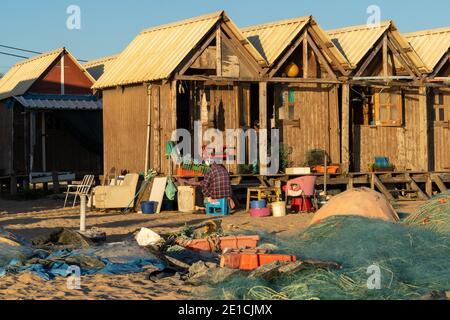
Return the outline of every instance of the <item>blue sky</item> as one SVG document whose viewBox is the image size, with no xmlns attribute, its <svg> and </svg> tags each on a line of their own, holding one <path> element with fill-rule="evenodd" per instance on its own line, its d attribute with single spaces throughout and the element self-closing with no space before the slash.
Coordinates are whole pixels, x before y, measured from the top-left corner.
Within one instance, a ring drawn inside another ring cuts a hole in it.
<svg viewBox="0 0 450 320">
<path fill-rule="evenodd" d="M 446 26 L 450 25 L 450 0 L 444 0 L 394 0 L 247 0 L 128 0 L 124 1 L 110 0 L 43 0 L 37 1 L 23 0 L 0 1 L 0 45 L 7 45 L 41 52 L 65 46 L 78 58 L 87 60 L 117 53 L 124 49 L 137 33 L 146 28 L 157 25 L 224 9 L 238 26 L 243 26 L 304 15 L 313 15 L 324 29 L 329 29 L 366 23 L 368 16 L 366 12 L 368 5 L 378 5 L 381 9 L 381 20 L 393 19 L 402 32 Z M 66 26 L 67 15 L 66 10 L 69 5 L 78 5 L 81 9 L 81 30 L 69 30 Z M 0 55 L 0 73 L 5 73 L 9 67 L 21 59 Z M 15 52 L 21 55 L 29 56 L 31 54 Z M 13 52 L 1 47 L 0 51 Z"/>
</svg>

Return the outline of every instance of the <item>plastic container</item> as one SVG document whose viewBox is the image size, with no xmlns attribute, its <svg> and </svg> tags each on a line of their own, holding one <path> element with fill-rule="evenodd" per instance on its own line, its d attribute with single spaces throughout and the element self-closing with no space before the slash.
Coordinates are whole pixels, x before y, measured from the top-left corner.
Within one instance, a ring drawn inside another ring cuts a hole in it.
<svg viewBox="0 0 450 320">
<path fill-rule="evenodd" d="M 151 201 L 141 202 L 141 210 L 143 214 L 154 214 L 156 211 L 158 204 L 157 202 Z"/>
<path fill-rule="evenodd" d="M 311 201 L 312 200 L 308 198 L 302 199 L 304 198 L 294 198 L 292 199 L 291 210 L 293 212 L 297 212 L 295 213 L 304 212 L 310 212 L 313 210 L 313 206 Z"/>
<path fill-rule="evenodd" d="M 271 212 L 270 208 L 263 208 L 261 209 L 250 209 L 250 216 L 257 218 L 263 217 L 267 217 L 271 216 Z"/>
<path fill-rule="evenodd" d="M 178 189 L 178 208 L 180 212 L 186 213 L 190 213 L 194 211 L 195 211 L 196 197 L 196 188 L 191 186 L 179 186 Z"/>
<path fill-rule="evenodd" d="M 272 204 L 272 208 L 273 216 L 276 217 L 285 217 L 287 214 L 286 206 L 286 202 L 275 202 L 273 203 Z"/>
<path fill-rule="evenodd" d="M 251 201 L 251 208 L 254 209 L 262 209 L 267 207 L 267 203 L 266 200 L 261 200 L 257 201 Z"/>
</svg>

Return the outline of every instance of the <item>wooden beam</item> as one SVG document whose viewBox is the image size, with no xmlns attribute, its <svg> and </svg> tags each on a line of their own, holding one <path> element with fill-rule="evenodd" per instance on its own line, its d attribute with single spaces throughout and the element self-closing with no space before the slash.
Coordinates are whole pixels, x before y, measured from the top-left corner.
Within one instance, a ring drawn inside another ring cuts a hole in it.
<svg viewBox="0 0 450 320">
<path fill-rule="evenodd" d="M 387 43 L 389 48 L 392 52 L 407 70 L 410 75 L 417 79 L 419 78 L 420 74 L 420 72 L 414 64 L 412 62 L 412 68 L 408 63 L 407 59 L 409 60 L 409 58 L 406 59 L 404 58 L 403 57 L 401 49 L 398 49 L 398 48 L 395 41 L 392 37 L 388 35 L 388 39 Z M 412 71 L 413 68 L 416 72 Z"/>
<path fill-rule="evenodd" d="M 448 190 L 441 178 L 438 174 L 431 174 L 431 178 L 432 180 L 438 187 L 442 193 L 446 192 Z"/>
<path fill-rule="evenodd" d="M 268 122 L 267 113 L 267 82 L 259 82 L 259 113 L 260 129 L 262 130 L 267 129 L 267 120 Z M 267 135 L 261 135 L 260 133 L 259 142 L 260 169 L 261 175 L 266 175 L 267 171 L 268 147 L 268 139 Z"/>
<path fill-rule="evenodd" d="M 308 29 L 311 36 L 324 50 L 330 58 L 335 64 L 337 68 L 341 73 L 343 75 L 348 75 L 349 72 L 340 64 L 339 60 L 335 57 L 334 53 L 329 49 L 335 46 L 333 45 L 335 44 L 328 45 L 321 40 L 321 39 L 316 32 L 315 33 L 314 27 L 312 27 Z"/>
<path fill-rule="evenodd" d="M 350 84 L 342 84 L 342 107 L 341 114 L 342 112 L 341 135 L 342 139 L 341 144 L 341 154 L 342 170 L 345 174 L 349 172 L 350 162 Z"/>
<path fill-rule="evenodd" d="M 224 32 L 228 37 L 224 37 L 221 39 L 225 40 L 229 40 L 229 41 L 232 46 L 236 51 L 236 52 L 242 59 L 244 63 L 258 75 L 261 73 L 262 69 L 261 67 L 250 54 L 240 41 L 236 39 L 232 30 L 224 23 L 223 25 L 222 23 L 222 28 Z"/>
<path fill-rule="evenodd" d="M 405 175 L 410 179 L 410 183 L 412 190 L 416 191 L 418 195 L 419 199 L 424 200 L 429 200 L 429 198 L 419 187 L 414 179 L 408 174 Z"/>
<path fill-rule="evenodd" d="M 382 57 L 383 63 L 383 75 L 384 77 L 388 77 L 389 76 L 388 71 L 388 45 L 387 41 L 388 41 L 386 34 L 383 38 L 383 53 Z"/>
<path fill-rule="evenodd" d="M 306 79 L 309 78 L 309 71 L 308 54 L 309 56 L 308 42 L 306 38 L 307 37 L 303 37 L 303 77 L 304 78 Z"/>
<path fill-rule="evenodd" d="M 426 185 L 426 192 L 427 196 L 431 198 L 433 195 L 433 182 L 430 175 L 428 175 Z"/>
<path fill-rule="evenodd" d="M 216 30 L 216 64 L 217 76 L 222 76 L 222 37 L 220 25 L 219 25 Z"/>
<path fill-rule="evenodd" d="M 171 128 L 172 132 L 177 129 L 177 123 L 178 119 L 177 112 L 177 84 L 178 84 L 177 80 L 173 80 L 171 83 L 171 105 L 170 109 L 171 113 Z M 174 164 L 170 156 L 169 165 L 169 174 L 172 175 L 174 174 Z"/>
<path fill-rule="evenodd" d="M 449 50 L 440 61 L 433 72 L 430 76 L 431 78 L 435 78 L 437 75 L 448 61 L 450 60 L 450 50 Z"/>
<path fill-rule="evenodd" d="M 395 201 L 395 199 L 389 191 L 384 185 L 381 181 L 377 176 L 378 175 L 374 174 L 372 176 L 373 183 L 387 199 L 391 202 Z"/>
<path fill-rule="evenodd" d="M 284 55 L 276 64 L 272 69 L 269 74 L 270 77 L 274 77 L 274 76 L 284 64 L 287 60 L 293 53 L 301 44 L 304 40 L 305 38 L 304 34 L 294 42 L 289 48 L 289 49 Z"/>
<path fill-rule="evenodd" d="M 291 83 L 329 84 L 332 85 L 337 84 L 341 84 L 343 81 L 328 79 L 317 79 L 289 78 L 285 78 L 281 77 L 269 78 L 247 77 L 238 78 L 232 77 L 226 77 L 208 76 L 196 75 L 192 76 L 188 75 L 177 75 L 173 78 L 182 81 L 203 81 L 230 82 L 254 82 L 252 83 L 261 82 L 284 83 L 288 84 Z"/>
<path fill-rule="evenodd" d="M 186 62 L 181 64 L 182 68 L 182 69 L 177 73 L 182 75 L 186 73 L 186 72 L 191 66 L 201 55 L 212 42 L 216 37 L 216 32 L 213 32 L 200 47 L 196 47 L 193 51 L 192 55 Z M 220 25 L 221 24 L 217 25 L 220 26 Z"/>
<path fill-rule="evenodd" d="M 360 68 L 355 75 L 357 77 L 361 77 L 364 72 L 380 51 L 383 46 L 383 41 L 380 41 L 380 42 L 371 53 Z"/>
<path fill-rule="evenodd" d="M 328 60 L 325 58 L 316 45 L 307 32 L 305 35 L 309 44 L 315 53 L 319 60 L 321 60 L 323 65 L 324 65 L 327 70 L 327 71 L 332 79 L 337 79 L 337 77 L 336 75 L 330 66 Z"/>
<path fill-rule="evenodd" d="M 429 158 L 429 144 L 428 140 L 429 134 L 428 108 L 427 101 L 427 87 L 419 87 L 419 104 L 417 112 L 419 117 L 418 132 L 418 140 L 417 142 L 419 147 L 418 158 L 418 162 L 420 165 L 420 169 L 426 172 L 430 169 Z"/>
</svg>

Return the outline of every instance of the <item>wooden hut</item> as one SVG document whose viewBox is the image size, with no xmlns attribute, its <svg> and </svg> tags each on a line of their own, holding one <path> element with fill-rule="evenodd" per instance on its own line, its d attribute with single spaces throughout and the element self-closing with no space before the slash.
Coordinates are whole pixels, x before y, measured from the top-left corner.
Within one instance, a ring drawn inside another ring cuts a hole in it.
<svg viewBox="0 0 450 320">
<path fill-rule="evenodd" d="M 102 172 L 102 145 L 101 102 L 92 93 L 91 87 L 95 81 L 66 49 L 62 48 L 21 62 L 12 67 L 0 81 L 0 159 L 0 177 L 21 176 L 25 179 L 34 173 L 59 172 L 69 172 L 77 174 Z M 14 179 L 11 187 L 14 189 Z"/>
<path fill-rule="evenodd" d="M 257 99 L 251 102 L 248 86 L 259 79 L 266 63 L 255 48 L 244 37 L 224 11 L 153 28 L 141 32 L 119 56 L 94 85 L 94 89 L 101 90 L 103 94 L 104 114 L 104 167 L 106 172 L 113 168 L 120 171 L 142 172 L 152 167 L 160 173 L 170 173 L 171 165 L 166 155 L 166 144 L 171 138 L 173 130 L 177 128 L 194 132 L 194 121 L 201 120 L 205 128 L 229 129 L 238 128 L 248 124 L 249 118 L 245 111 L 250 109 L 250 103 L 258 103 Z M 208 101 L 207 116 L 202 116 L 202 101 Z"/>
<path fill-rule="evenodd" d="M 348 158 L 351 172 L 367 172 L 380 169 L 386 170 L 390 168 L 374 168 L 375 157 L 388 158 L 396 171 L 401 172 L 415 171 L 426 172 L 430 169 L 428 157 L 428 116 L 426 100 L 426 89 L 424 77 L 429 71 L 420 58 L 397 29 L 392 20 L 375 27 L 365 25 L 345 28 L 328 32 L 333 41 L 352 65 L 353 69 L 349 86 L 344 86 L 343 97 L 347 97 L 342 109 L 343 128 L 348 126 L 349 130 L 342 130 L 343 159 Z"/>
<path fill-rule="evenodd" d="M 272 121 L 267 124 L 280 129 L 282 143 L 291 150 L 289 161 L 291 166 L 301 166 L 305 164 L 307 154 L 314 150 L 323 150 L 329 155 L 331 162 L 341 164 L 340 135 L 340 109 L 339 92 L 341 83 L 349 72 L 350 65 L 346 59 L 334 45 L 326 33 L 322 30 L 313 17 L 308 16 L 248 27 L 242 30 L 244 34 L 266 59 L 269 66 L 266 70 L 263 80 L 269 84 L 267 101 L 268 109 L 268 116 Z"/>
<path fill-rule="evenodd" d="M 450 136 L 450 27 L 416 32 L 404 35 L 422 59 L 431 72 L 428 77 L 429 87 L 428 94 L 429 122 L 430 128 L 429 141 L 430 151 L 429 149 L 430 164 L 434 171 L 450 171 L 450 150 L 449 146 Z"/>
</svg>

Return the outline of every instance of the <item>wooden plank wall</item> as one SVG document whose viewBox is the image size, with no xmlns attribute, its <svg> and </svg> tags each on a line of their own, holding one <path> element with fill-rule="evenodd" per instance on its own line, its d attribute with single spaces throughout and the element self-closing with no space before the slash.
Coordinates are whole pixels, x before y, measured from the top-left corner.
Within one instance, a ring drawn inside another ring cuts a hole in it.
<svg viewBox="0 0 450 320">
<path fill-rule="evenodd" d="M 12 146 L 12 133 L 13 135 L 12 124 L 13 126 L 12 120 L 13 110 L 6 107 L 6 101 L 0 101 L 0 164 L 0 176 L 6 176 L 11 174 Z"/>
<path fill-rule="evenodd" d="M 301 85 L 296 92 L 295 118 L 300 120 L 300 127 L 289 124 L 284 124 L 282 130 L 282 143 L 293 149 L 290 158 L 293 166 L 302 166 L 305 161 L 305 156 L 308 151 L 314 149 L 326 150 L 330 157 L 333 163 L 340 163 L 340 123 L 338 86 L 333 86 L 329 87 L 325 85 Z"/>
<path fill-rule="evenodd" d="M 419 107 L 419 99 L 418 92 L 414 91 L 404 91 L 404 124 L 402 127 L 372 126 L 354 125 L 354 142 L 353 149 L 354 171 L 359 172 L 368 172 L 370 165 L 374 163 L 374 158 L 378 156 L 384 156 L 390 158 L 391 163 L 395 165 L 397 171 L 418 171 L 422 170 L 419 161 L 420 147 L 418 143 L 419 139 L 420 116 L 418 111 Z"/>
<path fill-rule="evenodd" d="M 450 149 L 449 145 L 450 137 L 450 91 L 442 91 L 443 95 L 442 94 L 443 101 L 444 119 L 446 119 L 446 122 L 442 122 L 434 121 L 436 119 L 434 113 L 431 118 L 432 123 L 432 127 L 430 133 L 432 136 L 433 149 L 431 151 L 433 154 L 431 158 L 433 162 L 435 171 L 450 171 Z M 431 110 L 434 110 L 435 105 L 434 92 L 432 92 L 432 97 L 430 105 Z"/>
</svg>

